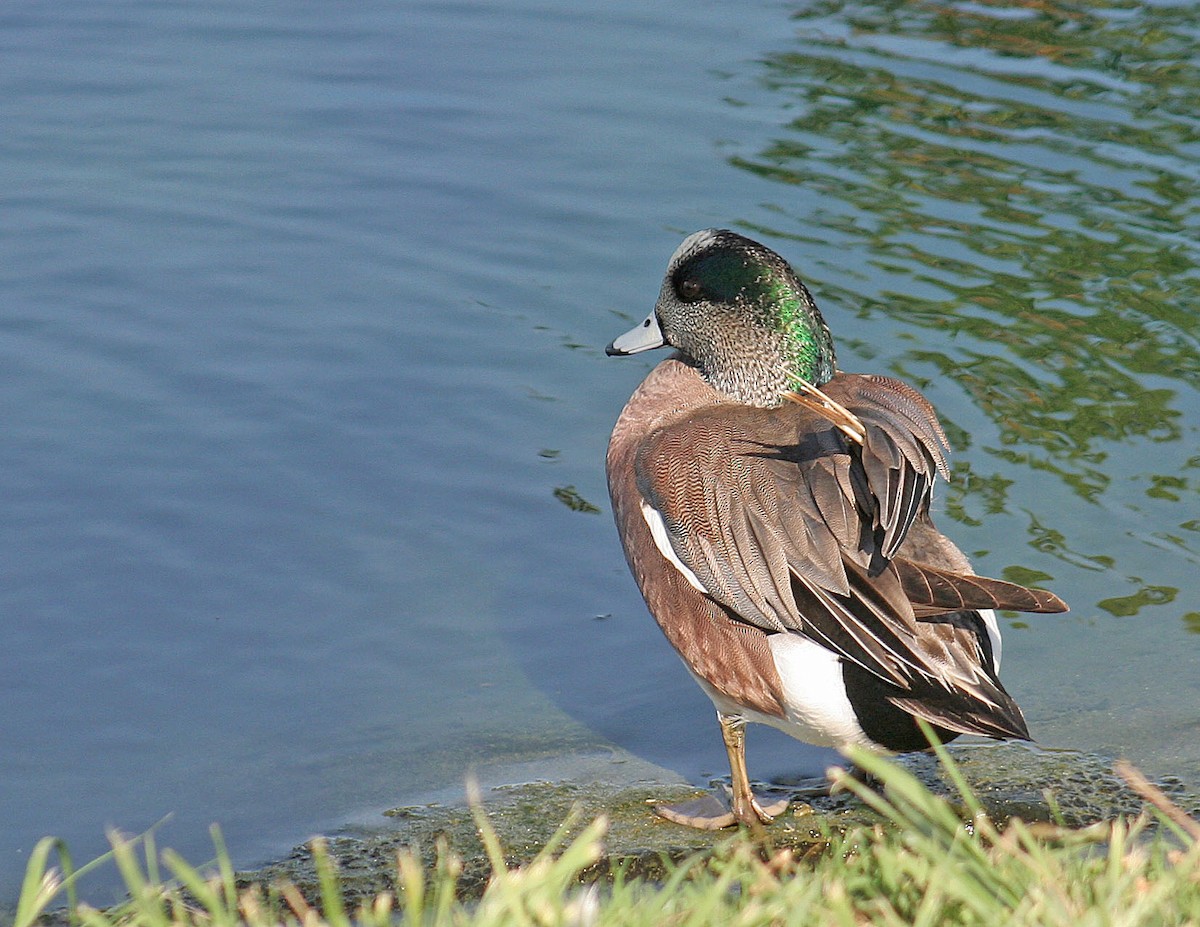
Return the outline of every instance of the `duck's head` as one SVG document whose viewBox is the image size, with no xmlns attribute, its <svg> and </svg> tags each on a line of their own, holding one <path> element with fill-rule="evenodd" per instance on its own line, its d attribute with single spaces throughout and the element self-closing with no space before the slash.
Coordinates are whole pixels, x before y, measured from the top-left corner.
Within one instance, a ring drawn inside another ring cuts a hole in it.
<svg viewBox="0 0 1200 927">
<path fill-rule="evenodd" d="M 656 307 L 646 320 L 608 345 L 608 355 L 628 355 L 670 344 L 692 359 L 709 384 L 735 401 L 763 407 L 779 406 L 785 395 L 805 382 L 819 387 L 833 376 L 835 367 L 833 343 L 828 328 L 807 289 L 782 257 L 763 245 L 729 230 L 707 229 L 689 235 L 671 257 Z"/>
</svg>

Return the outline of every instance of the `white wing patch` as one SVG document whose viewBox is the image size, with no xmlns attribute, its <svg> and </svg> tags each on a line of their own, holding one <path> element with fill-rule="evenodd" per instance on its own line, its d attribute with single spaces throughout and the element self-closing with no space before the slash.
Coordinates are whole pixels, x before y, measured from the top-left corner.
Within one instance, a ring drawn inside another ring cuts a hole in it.
<svg viewBox="0 0 1200 927">
<path fill-rule="evenodd" d="M 643 500 L 640 505 L 643 516 L 650 530 L 656 545 L 661 554 L 674 566 L 695 589 L 707 595 L 707 590 L 692 571 L 679 559 L 672 547 L 661 513 Z"/>
<path fill-rule="evenodd" d="M 993 670 L 998 675 L 1000 668 L 1002 645 L 1001 636 L 995 611 L 991 609 L 980 609 L 978 613 L 983 621 L 992 646 Z"/>
</svg>

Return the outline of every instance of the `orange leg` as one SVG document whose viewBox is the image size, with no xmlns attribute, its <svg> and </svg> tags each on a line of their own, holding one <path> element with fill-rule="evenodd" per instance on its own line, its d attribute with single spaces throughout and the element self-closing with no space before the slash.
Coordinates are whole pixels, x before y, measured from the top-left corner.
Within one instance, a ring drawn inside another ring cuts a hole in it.
<svg viewBox="0 0 1200 927">
<path fill-rule="evenodd" d="M 712 830 L 743 824 L 756 834 L 763 834 L 763 825 L 773 821 L 772 813 L 779 814 L 787 808 L 788 800 L 784 798 L 768 804 L 770 811 L 766 810 L 751 790 L 745 759 L 745 720 L 739 717 L 717 713 L 730 765 L 732 784 L 730 803 L 726 804 L 713 794 L 682 803 L 656 805 L 654 810 L 660 816 L 675 823 L 696 828 Z"/>
<path fill-rule="evenodd" d="M 761 831 L 762 825 L 773 822 L 773 816 L 763 809 L 751 789 L 745 757 L 745 720 L 739 717 L 726 715 L 718 712 L 718 718 L 730 765 L 732 784 L 731 811 L 736 820 L 754 831 Z"/>
</svg>

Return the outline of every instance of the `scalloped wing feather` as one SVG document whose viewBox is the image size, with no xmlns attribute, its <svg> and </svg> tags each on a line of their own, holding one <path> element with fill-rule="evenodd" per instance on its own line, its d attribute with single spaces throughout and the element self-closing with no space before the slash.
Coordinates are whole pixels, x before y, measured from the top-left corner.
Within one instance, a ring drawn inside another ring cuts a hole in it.
<svg viewBox="0 0 1200 927">
<path fill-rule="evenodd" d="M 1007 584 L 896 559 L 916 517 L 925 515 L 936 474 L 947 475 L 944 434 L 930 405 L 912 388 L 889 378 L 839 375 L 822 388 L 861 420 L 864 431 L 861 446 L 821 415 L 798 403 L 767 410 L 725 403 L 703 408 L 650 434 L 634 459 L 637 485 L 645 501 L 661 515 L 672 550 L 716 601 L 764 632 L 800 632 L 918 700 L 920 689 L 955 693 L 1010 715 L 1009 698 L 981 665 L 978 639 L 963 628 L 933 633 L 919 619 L 961 608 L 991 607 L 1050 610 L 1058 598 Z"/>
</svg>

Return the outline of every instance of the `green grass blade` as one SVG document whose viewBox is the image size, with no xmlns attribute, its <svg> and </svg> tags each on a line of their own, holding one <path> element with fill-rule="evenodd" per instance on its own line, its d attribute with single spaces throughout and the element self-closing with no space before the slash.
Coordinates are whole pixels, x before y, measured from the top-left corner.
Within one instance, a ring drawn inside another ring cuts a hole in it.
<svg viewBox="0 0 1200 927">
<path fill-rule="evenodd" d="M 326 840 L 318 838 L 311 842 L 314 864 L 318 879 L 325 922 L 333 927 L 350 927 L 350 921 L 345 912 L 343 897 L 335 863 L 328 851 Z"/>
<path fill-rule="evenodd" d="M 73 879 L 69 880 L 72 868 L 69 852 L 64 842 L 60 838 L 46 837 L 38 841 L 30 855 L 26 868 L 14 917 L 14 927 L 31 927 L 65 886 L 71 893 L 69 907 L 72 912 L 76 907 L 73 891 Z M 62 873 L 49 865 L 50 854 L 57 850 L 63 868 Z"/>
</svg>

